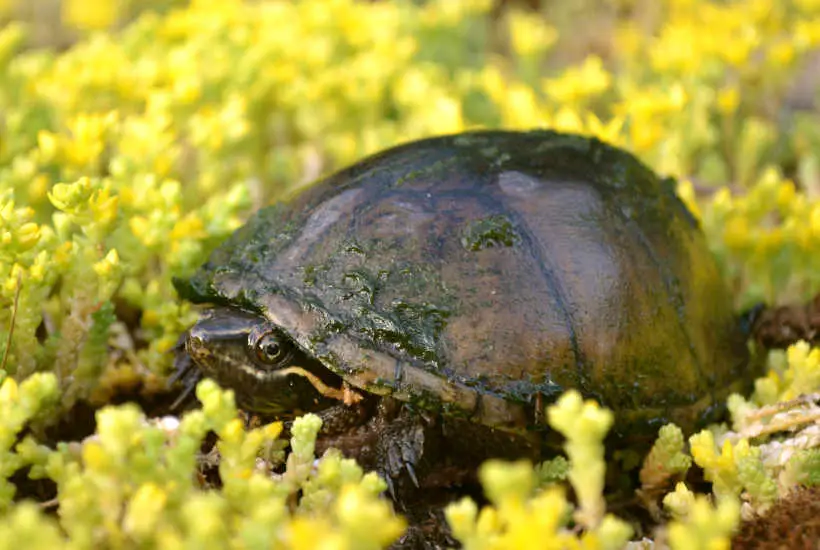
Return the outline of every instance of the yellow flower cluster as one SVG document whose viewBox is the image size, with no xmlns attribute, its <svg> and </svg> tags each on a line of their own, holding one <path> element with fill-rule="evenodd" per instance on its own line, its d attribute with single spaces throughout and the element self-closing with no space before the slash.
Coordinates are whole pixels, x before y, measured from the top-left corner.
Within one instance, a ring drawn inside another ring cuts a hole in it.
<svg viewBox="0 0 820 550">
<path fill-rule="evenodd" d="M 0 427 L 0 513 L 7 511 L 15 494 L 15 486 L 7 479 L 26 463 L 20 455 L 11 451 L 19 439 L 19 434 L 30 420 L 57 398 L 58 390 L 55 376 L 38 372 L 19 384 L 13 378 L 0 376 L 0 413 L 4 421 Z"/>
<path fill-rule="evenodd" d="M 679 483 L 675 492 L 668 494 L 664 502 L 671 510 L 676 519 L 668 526 L 667 534 L 670 547 L 676 550 L 690 549 L 695 550 L 727 550 L 731 548 L 730 537 L 739 524 L 739 505 L 736 500 L 728 499 L 720 500 L 715 507 L 710 503 L 708 498 L 702 495 L 696 495 L 687 489 L 683 483 Z"/>
<path fill-rule="evenodd" d="M 727 273 L 744 289 L 744 306 L 761 301 L 771 303 L 809 299 L 820 287 L 819 265 L 816 251 L 820 249 L 820 225 L 814 222 L 820 219 L 820 201 L 798 191 L 793 181 L 784 177 L 771 167 L 763 171 L 747 193 L 733 196 L 726 187 L 716 192 L 713 199 L 701 212 L 701 218 L 711 238 L 712 249 L 726 262 Z"/>
<path fill-rule="evenodd" d="M 753 498 L 764 504 L 771 502 L 776 496 L 776 485 L 774 480 L 766 476 L 759 455 L 759 449 L 750 446 L 748 441 L 744 439 L 735 444 L 728 440 L 724 441 L 718 453 L 715 443 L 714 434 L 707 429 L 690 437 L 690 447 L 694 462 L 704 470 L 707 480 L 712 482 L 714 495 L 719 499 L 739 496 L 742 490 L 747 490 Z"/>
<path fill-rule="evenodd" d="M 385 486 L 331 452 L 317 459 L 312 452 L 320 421 L 315 416 L 296 420 L 291 445 L 305 449 L 305 454 L 289 460 L 282 478 L 273 477 L 258 462 L 263 461 L 264 449 L 275 443 L 282 426 L 275 423 L 246 431 L 238 417 L 231 393 L 219 390 L 213 382 L 205 381 L 196 389 L 204 407 L 180 418 L 149 420 L 132 404 L 101 409 L 97 414 L 96 434 L 71 448 L 51 449 L 28 437 L 16 446 L 16 453 L 9 453 L 24 422 L 57 395 L 56 376 L 38 373 L 19 386 L 9 377 L 0 386 L 0 411 L 7 413 L 0 434 L 0 548 L 11 548 L 17 537 L 30 536 L 24 543 L 27 548 L 213 548 L 236 547 L 345 550 L 386 547 L 402 533 L 406 522 L 395 515 L 388 504 L 377 497 Z M 26 505 L 14 507 L 7 513 L 15 487 L 5 479 L 15 468 L 30 465 L 35 476 L 47 476 L 56 481 L 60 498 L 60 517 L 52 519 Z M 196 482 L 197 454 L 209 430 L 219 435 L 221 491 L 203 491 Z M 297 492 L 323 494 L 323 500 L 312 498 L 309 508 L 302 503 L 289 514 L 287 500 L 296 501 Z"/>
<path fill-rule="evenodd" d="M 590 400 L 584 401 L 576 391 L 569 391 L 548 409 L 550 426 L 566 436 L 565 450 L 570 460 L 569 478 L 578 500 L 577 510 L 567 501 L 563 487 L 553 485 L 538 491 L 536 471 L 528 462 L 507 463 L 491 460 L 482 465 L 479 474 L 484 491 L 491 504 L 479 510 L 473 499 L 466 498 L 447 507 L 446 516 L 454 535 L 470 550 L 498 550 L 514 548 L 534 548 L 617 550 L 626 545 L 633 529 L 625 522 L 606 512 L 603 491 L 605 468 L 603 441 L 613 421 L 613 413 Z M 571 520 L 575 520 L 575 531 L 584 530 L 580 536 L 567 527 Z"/>
<path fill-rule="evenodd" d="M 820 391 L 820 348 L 812 348 L 804 341 L 791 346 L 785 353 L 779 352 L 773 353 L 770 359 L 770 368 L 766 376 L 756 381 L 755 392 L 752 397 L 758 405 L 769 405 L 794 399 Z"/>
</svg>

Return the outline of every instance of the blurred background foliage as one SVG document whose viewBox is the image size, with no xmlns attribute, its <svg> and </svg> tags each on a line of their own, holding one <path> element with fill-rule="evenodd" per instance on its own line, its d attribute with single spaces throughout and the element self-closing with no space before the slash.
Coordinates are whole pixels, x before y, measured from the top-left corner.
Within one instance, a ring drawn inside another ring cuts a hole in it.
<svg viewBox="0 0 820 550">
<path fill-rule="evenodd" d="M 0 0 L 0 376 L 22 381 L 36 372 L 55 373 L 60 397 L 55 410 L 67 410 L 80 400 L 104 405 L 123 387 L 148 392 L 162 388 L 177 338 L 197 314 L 176 297 L 169 279 L 188 274 L 255 209 L 335 168 L 390 145 L 425 136 L 485 127 L 526 128 L 547 127 L 593 135 L 634 152 L 658 172 L 678 178 L 680 193 L 700 219 L 742 309 L 761 300 L 773 304 L 805 300 L 820 291 L 820 0 L 588 0 L 578 1 L 404 0 L 382 1 L 329 0 L 257 1 L 221 0 Z M 19 425 L 4 428 L 13 441 Z"/>
</svg>

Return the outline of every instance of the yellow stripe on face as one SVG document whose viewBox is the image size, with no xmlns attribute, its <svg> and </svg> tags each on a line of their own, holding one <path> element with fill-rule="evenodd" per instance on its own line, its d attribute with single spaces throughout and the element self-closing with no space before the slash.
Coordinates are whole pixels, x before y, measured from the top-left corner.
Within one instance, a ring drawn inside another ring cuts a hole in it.
<svg viewBox="0 0 820 550">
<path fill-rule="evenodd" d="M 349 388 L 345 387 L 339 389 L 328 386 L 316 376 L 307 370 L 297 366 L 293 366 L 277 371 L 277 374 L 285 375 L 290 374 L 296 374 L 304 377 L 315 387 L 318 392 L 327 397 L 342 401 L 347 404 L 353 403 L 361 399 L 361 396 L 357 394 L 353 395 Z"/>
</svg>

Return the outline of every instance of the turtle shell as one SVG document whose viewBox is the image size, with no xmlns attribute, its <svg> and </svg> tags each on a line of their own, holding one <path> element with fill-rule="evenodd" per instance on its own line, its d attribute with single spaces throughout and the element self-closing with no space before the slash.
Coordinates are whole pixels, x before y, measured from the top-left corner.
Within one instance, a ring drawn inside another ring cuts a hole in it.
<svg viewBox="0 0 820 550">
<path fill-rule="evenodd" d="M 571 387 L 615 410 L 621 431 L 673 421 L 690 429 L 728 395 L 752 379 L 745 338 L 733 313 L 732 299 L 695 219 L 675 194 L 673 181 L 661 179 L 630 154 L 595 139 L 546 131 L 518 132 L 482 131 L 425 139 L 386 150 L 326 178 L 255 215 L 226 242 L 188 282 L 177 287 L 191 301 L 231 305 L 262 314 L 285 331 L 301 347 L 355 387 L 374 394 L 390 395 L 419 407 L 516 432 L 531 428 L 541 420 L 540 407 Z"/>
</svg>

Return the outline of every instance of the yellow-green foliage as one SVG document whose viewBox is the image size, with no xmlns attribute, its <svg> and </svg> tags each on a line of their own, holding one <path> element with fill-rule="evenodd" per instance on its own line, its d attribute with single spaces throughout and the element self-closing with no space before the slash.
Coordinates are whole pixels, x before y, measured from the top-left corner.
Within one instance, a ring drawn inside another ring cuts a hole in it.
<svg viewBox="0 0 820 550">
<path fill-rule="evenodd" d="M 49 477 L 57 483 L 59 498 L 59 526 L 66 536 L 59 536 L 55 521 L 30 505 L 17 506 L 0 517 L 0 549 L 21 545 L 32 548 L 273 548 L 294 549 L 313 548 L 381 548 L 397 538 L 405 523 L 394 515 L 388 503 L 375 497 L 386 488 L 382 480 L 334 452 L 328 452 L 314 464 L 314 441 L 322 420 L 310 414 L 295 422 L 285 473 L 273 477 L 257 460 L 269 454 L 282 427 L 277 423 L 246 431 L 238 417 L 231 392 L 220 391 L 213 382 L 203 381 L 196 392 L 204 407 L 183 417 L 149 421 L 133 405 L 105 408 L 97 412 L 97 434 L 79 443 L 65 444 L 52 451 L 27 438 L 17 446 L 19 462 L 33 466 L 32 477 Z M 221 491 L 202 492 L 195 481 L 196 455 L 208 430 L 219 435 Z M 12 378 L 7 379 L 0 390 L 0 411 L 14 402 L 31 405 L 56 389 L 55 376 L 48 374 L 31 378 L 18 389 Z M 288 502 L 302 489 L 304 498 L 289 508 Z"/>
<path fill-rule="evenodd" d="M 816 392 L 820 386 L 820 349 L 810 347 L 805 341 L 790 347 L 786 352 L 778 352 L 772 353 L 770 361 L 770 369 L 766 378 L 757 381 L 752 399 L 757 405 L 768 405 L 797 398 L 802 395 Z"/>
<path fill-rule="evenodd" d="M 681 483 L 677 487 L 675 492 L 668 495 L 664 502 L 674 509 L 673 515 L 677 519 L 671 522 L 668 528 L 668 536 L 670 548 L 679 549 L 727 550 L 731 547 L 727 535 L 736 528 L 739 518 L 739 506 L 737 501 L 729 499 L 721 500 L 714 508 L 709 502 L 707 498 L 702 495 L 695 495 Z"/>
<path fill-rule="evenodd" d="M 594 135 L 633 151 L 659 172 L 680 178 L 680 193 L 700 219 L 737 296 L 737 305 L 805 299 L 820 290 L 820 128 L 816 113 L 795 108 L 787 95 L 808 54 L 820 47 L 820 2 L 815 0 L 589 1 L 592 11 L 636 14 L 609 20 L 610 46 L 569 66 L 557 65 L 575 32 L 533 13 L 511 10 L 490 25 L 491 0 L 366 1 L 342 0 L 153 0 L 149 2 L 63 0 L 61 16 L 81 37 L 67 50 L 28 49 L 27 27 L 11 21 L 0 32 L 0 380 L 0 547 L 36 547 L 200 547 L 200 541 L 244 547 L 307 547 L 350 548 L 354 539 L 377 547 L 396 537 L 402 526 L 374 496 L 382 485 L 333 453 L 312 466 L 315 420 L 303 420 L 283 478 L 272 480 L 255 468 L 258 453 L 269 462 L 281 454 L 274 426 L 244 432 L 229 397 L 206 385 L 199 390 L 206 407 L 171 427 L 148 423 L 134 407 L 101 410 L 95 437 L 49 451 L 30 436 L 14 446 L 23 424 L 42 411 L 65 409 L 80 398 L 104 402 L 110 386 L 123 379 L 141 379 L 148 387 L 162 383 L 176 339 L 197 313 L 174 295 L 170 276 L 187 274 L 254 209 L 344 163 L 398 142 L 477 127 L 533 128 L 546 126 Z M 540 532 L 590 547 L 627 540 L 629 532 L 603 508 L 601 442 L 609 413 L 569 397 L 553 422 L 569 435 L 569 461 L 540 467 L 487 465 L 481 472 L 493 505 L 483 512 L 465 500 L 447 513 L 456 532 L 469 547 L 492 547 Z M 818 350 L 799 345 L 772 358 L 772 373 L 757 383 L 755 396 L 731 398 L 735 433 L 716 429 L 690 438 L 692 459 L 714 483 L 721 501 L 713 505 L 681 486 L 664 501 L 680 522 L 669 526 L 668 540 L 675 548 L 721 548 L 737 520 L 737 496 L 762 507 L 777 494 L 772 479 L 817 479 L 817 456 L 803 446 L 791 461 L 777 462 L 777 446 L 756 450 L 755 443 L 775 433 L 757 430 L 766 407 L 820 389 Z M 25 464 L 58 483 L 59 529 L 34 506 L 13 504 L 8 475 Z M 657 490 L 691 465 L 682 434 L 666 427 L 646 465 Z M 222 492 L 203 492 L 193 486 L 194 453 L 207 428 L 220 434 Z M 580 502 L 575 510 L 555 482 L 568 477 Z M 583 541 L 563 530 L 574 514 L 586 531 Z M 0 16 L 23 12 L 23 3 L 0 0 Z M 298 487 L 304 495 L 291 516 L 284 505 Z"/>
<path fill-rule="evenodd" d="M 537 478 L 531 464 L 523 462 L 509 464 L 497 461 L 487 461 L 479 472 L 482 485 L 491 505 L 479 511 L 472 499 L 466 498 L 447 507 L 447 518 L 456 537 L 470 550 L 526 548 L 575 548 L 617 550 L 625 545 L 633 532 L 629 525 L 606 512 L 602 493 L 605 470 L 603 440 L 613 421 L 613 414 L 593 401 L 584 401 L 576 391 L 568 391 L 555 405 L 548 408 L 550 426 L 566 436 L 565 450 L 570 459 L 569 480 L 578 498 L 578 507 L 575 512 L 565 497 L 563 488 L 553 486 L 536 492 Z M 579 538 L 567 526 L 572 518 L 585 530 Z"/>
<path fill-rule="evenodd" d="M 25 464 L 21 456 L 12 450 L 15 445 L 18 435 L 28 421 L 32 419 L 47 402 L 57 397 L 57 390 L 56 381 L 53 375 L 45 374 L 36 374 L 26 379 L 20 386 L 11 378 L 5 378 L 0 385 L 0 417 L 3 421 L 0 425 L 0 512 L 5 511 L 11 502 L 15 492 L 15 488 L 7 479 Z"/>
</svg>

